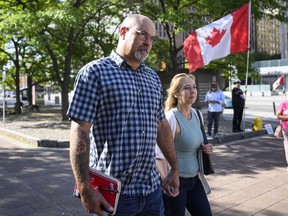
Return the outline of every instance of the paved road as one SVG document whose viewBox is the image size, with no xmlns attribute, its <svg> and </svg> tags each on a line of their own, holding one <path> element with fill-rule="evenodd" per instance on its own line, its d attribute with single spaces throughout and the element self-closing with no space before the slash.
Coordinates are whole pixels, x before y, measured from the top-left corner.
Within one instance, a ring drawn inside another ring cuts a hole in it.
<svg viewBox="0 0 288 216">
<path fill-rule="evenodd" d="M 209 199 L 212 207 L 213 215 L 222 216 L 232 216 L 236 215 L 243 216 L 249 215 L 266 216 L 283 216 L 288 215 L 287 207 L 288 205 L 288 173 L 286 170 L 282 141 L 278 139 L 266 136 L 247 140 L 243 140 L 233 143 L 227 143 L 224 145 L 216 145 L 213 160 L 216 171 L 216 173 L 207 177 L 212 190 Z M 38 148 L 32 148 L 0 136 L 0 216 L 7 216 L 83 216 L 88 215 L 83 209 L 78 199 L 72 198 L 72 193 L 74 182 L 69 162 L 69 158 L 68 149 Z"/>
<path fill-rule="evenodd" d="M 282 95 L 275 95 L 271 96 L 264 96 L 266 97 L 258 96 L 247 96 L 246 99 L 245 113 L 245 117 L 249 119 L 254 118 L 258 116 L 262 117 L 265 121 L 265 119 L 269 119 L 269 120 L 273 119 L 276 121 L 274 113 L 274 109 L 273 104 L 275 104 L 275 108 L 277 109 L 277 108 L 282 101 L 286 99 L 287 98 Z M 224 109 L 224 113 L 223 111 L 224 116 L 232 118 L 233 116 L 233 109 Z"/>
</svg>

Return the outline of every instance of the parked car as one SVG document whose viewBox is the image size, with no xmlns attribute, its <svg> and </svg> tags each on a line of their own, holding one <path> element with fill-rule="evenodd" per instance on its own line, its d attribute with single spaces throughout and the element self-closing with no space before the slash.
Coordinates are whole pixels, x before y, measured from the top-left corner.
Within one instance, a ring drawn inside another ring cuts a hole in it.
<svg viewBox="0 0 288 216">
<path fill-rule="evenodd" d="M 16 98 L 16 93 L 11 91 L 7 91 L 6 89 L 5 93 L 5 97 L 8 98 Z M 2 99 L 4 95 L 4 94 L 3 90 L 0 95 L 1 97 Z"/>
<path fill-rule="evenodd" d="M 225 95 L 224 109 L 225 108 L 233 108 L 232 102 L 232 98 Z"/>
</svg>

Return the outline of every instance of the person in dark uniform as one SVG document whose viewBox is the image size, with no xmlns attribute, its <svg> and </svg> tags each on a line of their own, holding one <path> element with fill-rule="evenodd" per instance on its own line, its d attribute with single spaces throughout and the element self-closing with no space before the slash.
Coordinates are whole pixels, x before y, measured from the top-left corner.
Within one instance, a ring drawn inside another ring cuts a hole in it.
<svg viewBox="0 0 288 216">
<path fill-rule="evenodd" d="M 233 114 L 233 132 L 242 132 L 241 125 L 243 112 L 245 104 L 245 99 L 243 91 L 240 89 L 241 83 L 241 81 L 240 80 L 236 80 L 233 84 L 235 85 L 233 89 L 232 90 L 232 96 Z"/>
</svg>

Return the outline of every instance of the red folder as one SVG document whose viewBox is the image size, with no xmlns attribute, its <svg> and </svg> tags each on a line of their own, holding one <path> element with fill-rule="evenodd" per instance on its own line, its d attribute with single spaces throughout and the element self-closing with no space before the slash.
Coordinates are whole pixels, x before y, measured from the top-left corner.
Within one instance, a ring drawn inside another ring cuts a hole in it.
<svg viewBox="0 0 288 216">
<path fill-rule="evenodd" d="M 91 185 L 94 189 L 99 191 L 115 210 L 111 213 L 104 209 L 103 210 L 110 214 L 114 215 L 116 211 L 120 195 L 121 185 L 121 181 L 117 179 L 103 173 L 94 169 L 90 168 L 90 171 L 89 176 Z M 80 194 L 77 186 L 75 183 L 75 187 L 73 195 L 79 198 L 80 198 Z"/>
</svg>

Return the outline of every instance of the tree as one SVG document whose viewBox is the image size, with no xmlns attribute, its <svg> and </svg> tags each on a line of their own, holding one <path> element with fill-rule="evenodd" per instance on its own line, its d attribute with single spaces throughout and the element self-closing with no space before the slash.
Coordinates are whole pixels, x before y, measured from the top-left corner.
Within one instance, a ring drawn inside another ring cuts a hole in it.
<svg viewBox="0 0 288 216">
<path fill-rule="evenodd" d="M 193 14 L 189 12 L 193 6 L 196 6 L 198 0 L 190 1 L 192 0 L 172 1 L 159 0 L 156 4 L 154 1 L 134 1 L 134 3 L 140 5 L 139 7 L 142 14 L 146 15 L 160 24 L 157 30 L 160 32 L 162 27 L 165 30 L 161 33 L 165 34 L 165 40 L 167 40 L 168 47 L 155 46 L 153 50 L 164 50 L 168 51 L 169 55 L 169 59 L 165 59 L 166 61 L 167 69 L 169 68 L 172 73 L 177 73 L 180 67 L 183 63 L 182 59 L 179 62 L 179 55 L 183 48 L 183 44 L 177 44 L 177 37 L 183 37 L 183 32 L 186 32 L 189 25 L 189 29 L 197 26 L 198 20 L 197 16 L 200 14 Z M 165 55 L 158 52 L 158 55 Z M 162 35 L 160 35 L 160 39 L 163 39 Z M 160 58 L 161 61 L 164 58 Z M 165 45 L 164 43 L 161 44 Z"/>
<path fill-rule="evenodd" d="M 115 23 L 120 19 L 121 15 L 120 11 L 123 6 L 122 1 L 111 0 L 107 1 L 93 0 L 76 0 L 72 5 L 70 1 L 63 1 L 56 3 L 50 4 L 48 8 L 43 8 L 37 12 L 34 22 L 38 32 L 38 40 L 42 50 L 44 48 L 51 61 L 53 72 L 53 79 L 57 82 L 61 89 L 62 107 L 62 120 L 67 120 L 66 114 L 68 106 L 68 94 L 71 89 L 71 78 L 79 69 L 83 64 L 95 58 L 102 57 L 111 51 L 115 43 L 114 31 Z"/>
<path fill-rule="evenodd" d="M 3 8 L 1 15 L 1 24 L 0 29 L 6 29 L 5 38 L 7 39 L 0 44 L 11 43 L 11 38 L 18 34 L 19 26 L 15 27 L 15 19 L 21 18 L 23 40 L 28 41 L 29 45 L 25 46 L 30 48 L 26 55 L 34 53 L 34 58 L 36 55 L 36 62 L 30 59 L 26 62 L 22 62 L 23 58 L 18 58 L 17 68 L 22 67 L 29 77 L 35 79 L 36 70 L 45 62 L 45 68 L 40 70 L 45 76 L 46 82 L 50 78 L 59 85 L 61 90 L 62 106 L 62 120 L 67 120 L 66 112 L 68 107 L 68 94 L 71 89 L 75 75 L 82 65 L 93 59 L 102 57 L 110 52 L 116 43 L 115 30 L 122 17 L 122 10 L 124 3 L 119 0 L 99 1 L 101 0 L 77 0 L 73 1 L 69 0 L 63 1 L 21 1 L 12 0 L 0 3 Z M 10 14 L 11 20 L 11 28 L 5 24 L 6 14 Z M 4 48 L 1 52 L 7 52 Z M 18 77 L 17 74 L 12 77 Z"/>
<path fill-rule="evenodd" d="M 16 103 L 15 110 L 17 114 L 21 113 L 20 94 L 20 74 L 28 73 L 26 74 L 31 78 L 32 68 L 27 65 L 35 65 L 38 60 L 37 56 L 33 50 L 33 45 L 31 37 L 31 33 L 27 27 L 30 26 L 29 20 L 29 16 L 35 9 L 35 2 L 30 2 L 26 3 L 14 1 L 6 1 L 4 2 L 0 2 L 0 30 L 3 34 L 1 35 L 0 52 L 7 59 L 6 63 L 10 62 L 9 66 L 7 84 L 11 79 L 15 82 L 11 88 L 14 89 L 15 87 L 16 95 Z M 44 80 L 44 75 L 41 73 L 41 79 Z M 33 78 L 37 80 L 36 73 L 35 73 Z M 29 101 L 30 105 L 32 101 L 30 96 Z"/>
<path fill-rule="evenodd" d="M 3 5 L 2 1 L 0 6 L 6 6 L 6 7 L 1 7 L 0 13 L 1 17 L 0 31 L 2 32 L 0 50 L 1 53 L 6 55 L 7 62 L 12 62 L 8 71 L 11 73 L 7 73 L 14 81 L 16 89 L 16 104 L 15 109 L 16 113 L 21 113 L 20 104 L 20 66 L 20 60 L 21 62 L 20 56 L 23 51 L 21 44 L 25 43 L 25 39 L 23 35 L 22 29 L 21 19 L 21 15 L 11 17 L 11 13 L 15 12 L 15 8 L 11 8 L 8 12 L 7 8 L 7 4 Z M 16 28 L 19 32 L 14 32 Z"/>
</svg>

